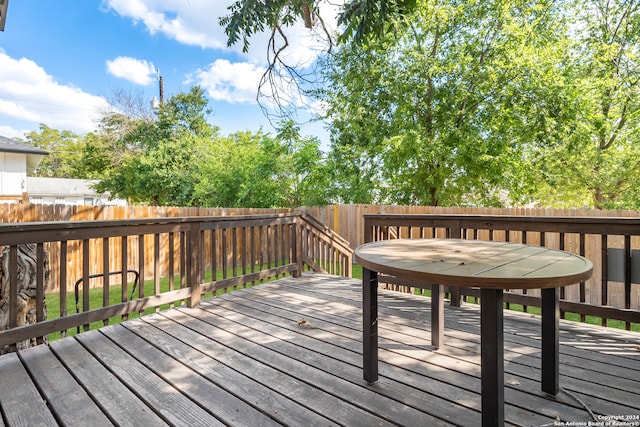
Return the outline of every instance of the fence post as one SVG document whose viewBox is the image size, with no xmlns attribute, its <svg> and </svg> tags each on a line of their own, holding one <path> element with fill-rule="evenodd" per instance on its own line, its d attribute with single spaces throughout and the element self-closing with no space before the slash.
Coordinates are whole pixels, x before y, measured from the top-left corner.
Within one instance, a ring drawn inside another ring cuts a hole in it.
<svg viewBox="0 0 640 427">
<path fill-rule="evenodd" d="M 190 224 L 190 228 L 188 234 L 188 248 L 187 267 L 190 291 L 190 297 L 187 302 L 188 307 L 194 308 L 199 306 L 201 294 L 202 270 L 202 254 L 200 248 L 201 239 L 200 222 L 194 222 Z"/>
</svg>

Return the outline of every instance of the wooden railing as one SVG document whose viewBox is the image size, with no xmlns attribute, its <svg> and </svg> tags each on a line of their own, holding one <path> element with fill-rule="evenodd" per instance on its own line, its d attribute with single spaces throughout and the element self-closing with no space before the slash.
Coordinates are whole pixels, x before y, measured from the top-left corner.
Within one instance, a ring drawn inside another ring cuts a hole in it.
<svg viewBox="0 0 640 427">
<path fill-rule="evenodd" d="M 549 247 L 572 252 L 589 258 L 594 263 L 594 274 L 588 281 L 565 287 L 560 290 L 560 304 L 562 316 L 569 312 L 578 314 L 583 322 L 587 316 L 600 317 L 603 325 L 610 319 L 624 321 L 627 329 L 633 324 L 640 324 L 640 218 L 584 217 L 543 217 L 472 215 L 364 215 L 365 226 L 364 235 L 365 242 L 397 238 L 459 238 L 516 242 Z M 514 290 L 505 294 L 506 304 L 520 304 L 524 306 L 540 306 L 539 291 L 522 291 Z M 479 298 L 479 290 L 471 288 L 450 288 L 451 305 L 458 305 L 469 297 Z M 409 292 L 413 290 L 410 282 L 388 277 L 387 282 L 392 288 Z"/>
<path fill-rule="evenodd" d="M 79 327 L 87 331 L 91 322 L 109 323 L 109 319 L 142 312 L 146 309 L 185 303 L 191 307 L 197 306 L 202 295 L 225 291 L 289 274 L 298 277 L 305 269 L 347 276 L 351 275 L 352 251 L 346 241 L 305 213 L 282 214 L 234 216 L 169 218 L 105 221 L 40 222 L 0 225 L 0 247 L 8 247 L 3 268 L 0 272 L 4 298 L 0 315 L 8 316 L 6 330 L 0 332 L 0 350 L 7 351 L 7 347 L 24 346 L 35 341 L 43 342 L 49 334 Z M 36 279 L 25 286 L 18 256 L 24 244 L 34 246 Z M 59 317 L 46 319 L 45 296 L 49 288 L 59 291 Z M 72 289 L 77 282 L 79 290 L 78 313 L 69 313 L 67 289 Z M 89 296 L 93 287 L 103 288 L 100 304 L 92 303 Z M 130 296 L 132 272 L 141 279 L 134 294 Z M 28 324 L 26 317 L 36 319 L 36 323 Z M 114 288 L 118 293 L 118 301 L 113 301 Z M 23 301 L 32 301 L 25 311 Z"/>
</svg>

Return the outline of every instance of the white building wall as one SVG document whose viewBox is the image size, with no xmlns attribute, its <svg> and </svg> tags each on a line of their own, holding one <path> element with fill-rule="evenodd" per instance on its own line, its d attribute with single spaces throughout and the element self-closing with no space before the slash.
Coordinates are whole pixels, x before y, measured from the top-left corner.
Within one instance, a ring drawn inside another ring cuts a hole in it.
<svg viewBox="0 0 640 427">
<path fill-rule="evenodd" d="M 21 195 L 25 191 L 26 173 L 26 157 L 24 154 L 10 153 L 4 153 L 0 152 L 0 194 L 5 195 Z"/>
<path fill-rule="evenodd" d="M 97 206 L 114 205 L 127 206 L 126 200 L 118 199 L 109 200 L 109 194 L 98 194 L 91 188 L 97 181 L 76 179 L 32 177 L 28 177 L 26 181 L 27 183 L 27 191 L 30 203 L 39 204 L 56 204 Z"/>
</svg>

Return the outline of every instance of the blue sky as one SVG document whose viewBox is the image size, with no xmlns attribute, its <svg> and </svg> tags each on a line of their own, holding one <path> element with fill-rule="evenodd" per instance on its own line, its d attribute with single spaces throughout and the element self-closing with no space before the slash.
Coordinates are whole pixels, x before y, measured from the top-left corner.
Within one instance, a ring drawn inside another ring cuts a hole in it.
<svg viewBox="0 0 640 427">
<path fill-rule="evenodd" d="M 225 33 L 217 22 L 233 0 L 10 0 L 4 32 L 0 32 L 0 135 L 21 138 L 25 132 L 37 130 L 41 122 L 53 128 L 83 133 L 93 130 L 101 107 L 116 89 L 139 93 L 150 99 L 158 95 L 157 69 L 163 77 L 165 98 L 177 93 L 186 92 L 196 84 L 202 86 L 208 95 L 213 113 L 209 118 L 210 123 L 220 127 L 224 134 L 245 130 L 256 131 L 260 128 L 272 133 L 273 128 L 255 100 L 259 78 L 265 69 L 266 35 L 258 35 L 253 39 L 250 53 L 242 54 L 240 46 L 227 49 Z M 291 46 L 288 50 L 290 56 L 310 64 L 314 60 L 318 44 L 301 25 L 288 29 Z M 323 123 L 302 124 L 302 134 L 318 136 L 326 147 L 328 135 Z M 304 123 L 310 117 L 303 113 L 299 120 Z"/>
</svg>

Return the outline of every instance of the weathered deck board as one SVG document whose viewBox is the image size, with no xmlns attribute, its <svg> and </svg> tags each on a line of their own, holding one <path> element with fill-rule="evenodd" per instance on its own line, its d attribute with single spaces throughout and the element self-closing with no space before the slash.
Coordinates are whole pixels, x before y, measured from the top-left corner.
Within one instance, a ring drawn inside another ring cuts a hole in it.
<svg viewBox="0 0 640 427">
<path fill-rule="evenodd" d="M 411 328 L 407 331 L 408 335 L 402 336 L 396 332 L 399 322 L 392 326 L 386 323 L 389 316 L 381 318 L 380 328 L 381 348 L 390 350 L 389 352 L 381 351 L 381 361 L 385 361 L 388 356 L 394 365 L 410 366 L 417 360 L 428 360 L 431 365 L 426 369 L 420 370 L 422 374 L 438 381 L 438 389 L 428 391 L 436 396 L 445 396 L 455 402 L 462 400 L 460 394 L 462 390 L 477 394 L 480 388 L 478 360 L 473 363 L 465 363 L 458 351 L 455 371 L 450 369 L 451 362 L 450 357 L 441 357 L 441 351 L 433 352 L 427 340 L 415 337 L 416 333 L 422 336 L 422 331 Z M 534 381 L 507 375 L 506 380 L 508 387 L 507 402 L 522 408 L 540 408 L 540 400 L 544 399 L 544 416 L 565 419 L 572 419 L 580 416 L 582 409 L 569 408 L 565 405 L 547 401 L 541 392 L 538 377 Z M 317 301 L 309 301 L 311 307 L 302 309 L 299 302 L 288 300 L 281 303 L 286 307 L 295 306 L 314 325 L 316 321 L 313 317 Z M 507 405 L 507 420 L 510 410 L 513 414 L 512 422 L 522 425 L 529 425 L 537 420 L 532 418 L 533 414 L 529 410 L 524 418 L 519 417 L 520 411 Z M 270 297 L 268 294 L 251 293 L 251 297 L 263 303 L 257 309 L 262 309 L 266 301 L 285 299 L 291 295 L 287 292 Z M 360 335 L 355 333 L 352 344 L 354 348 L 360 345 Z M 475 402 L 472 407 L 478 411 L 480 401 L 477 395 L 471 399 Z M 453 389 L 447 390 L 442 388 L 445 383 L 453 384 Z M 311 297 L 302 293 L 299 297 L 307 300 Z M 356 366 L 361 362 L 358 356 L 353 362 Z M 344 307 L 335 307 L 340 312 L 345 312 Z M 248 307 L 245 307 L 240 309 L 246 315 Z M 533 396 L 528 392 L 534 391 L 540 396 Z M 406 341 L 412 341 L 412 346 L 405 345 Z M 328 310 L 324 310 L 322 317 L 326 317 Z M 413 387 L 424 387 L 420 382 Z M 381 364 L 381 374 L 384 375 L 384 368 Z M 442 351 L 447 352 L 448 343 Z M 338 325 L 341 320 L 333 320 Z M 469 378 L 469 374 L 473 374 L 474 378 Z M 256 319 L 263 318 L 257 314 Z M 520 388 L 526 390 L 521 393 Z M 327 329 L 326 325 L 320 328 Z"/>
<path fill-rule="evenodd" d="M 42 398 L 31 381 L 28 374 L 18 358 L 17 354 L 7 354 L 0 358 L 0 377 L 3 390 L 0 394 L 0 405 L 5 415 L 7 425 L 28 427 L 36 425 L 41 426 L 56 426 L 57 423 L 47 408 Z"/>
<path fill-rule="evenodd" d="M 151 427 L 168 425 L 159 417 L 127 387 L 115 377 L 75 339 L 53 341 L 50 346 L 54 353 L 66 366 L 83 386 L 92 399 L 100 403 L 104 412 L 116 423 L 121 426 L 147 426 Z"/>
<path fill-rule="evenodd" d="M 95 426 L 107 426 L 112 424 L 99 407 L 76 381 L 70 372 L 66 370 L 62 364 L 46 346 L 38 346 L 20 353 L 20 357 L 41 393 L 44 399 L 51 407 L 56 417 L 60 423 L 68 425 L 76 425 L 89 424 Z"/>
<path fill-rule="evenodd" d="M 80 334 L 77 339 L 92 352 L 98 360 L 110 369 L 111 373 L 124 383 L 137 395 L 151 407 L 170 424 L 184 423 L 184 425 L 204 425 L 221 426 L 225 424 L 183 394 L 181 390 L 173 386 L 147 367 L 105 336 L 102 332 Z M 117 325 L 109 329 L 121 329 Z"/>
<path fill-rule="evenodd" d="M 178 308 L 90 332 L 0 358 L 0 376 L 3 386 L 13 393 L 0 392 L 1 422 L 8 426 L 72 424 L 77 425 L 128 425 L 241 426 L 278 425 L 305 426 L 478 425 L 480 406 L 479 307 L 470 304 L 445 308 L 445 345 L 435 352 L 429 340 L 430 300 L 425 297 L 380 291 L 380 380 L 371 387 L 362 378 L 361 294 L 359 281 L 307 273 L 301 279 L 287 278 L 203 301 L 199 309 Z M 574 396 L 562 392 L 554 399 L 540 392 L 540 319 L 505 311 L 505 416 L 509 425 L 553 425 L 554 420 L 590 421 L 590 416 L 576 396 L 598 415 L 640 415 L 640 334 L 561 321 L 561 386 Z"/>
<path fill-rule="evenodd" d="M 593 399 L 593 405 L 607 405 L 606 399 L 609 398 L 618 404 L 628 402 L 631 410 L 638 407 L 638 393 L 640 371 L 637 367 L 640 360 L 640 335 L 621 331 L 605 329 L 613 334 L 624 338 L 624 342 L 619 337 L 616 345 L 628 348 L 624 357 L 583 349 L 585 342 L 565 339 L 576 333 L 584 334 L 585 330 L 591 329 L 601 332 L 602 328 L 568 322 L 563 322 L 563 329 L 561 333 L 561 342 L 566 343 L 573 342 L 573 346 L 561 347 L 561 360 L 563 364 L 561 371 L 561 386 L 576 393 L 581 393 L 595 386 L 598 392 L 594 400 L 593 396 L 584 396 Z M 507 323 L 505 339 L 505 351 L 507 383 L 521 380 L 509 379 L 508 374 L 513 373 L 538 382 L 540 375 L 540 320 L 528 316 L 511 313 L 514 323 Z M 479 375 L 479 360 L 476 356 L 479 351 L 479 313 L 471 312 L 463 316 L 458 313 L 446 319 L 445 346 L 436 353 L 452 354 L 453 349 L 457 349 L 456 357 L 476 363 Z M 381 317 L 380 328 L 394 332 L 402 331 L 407 320 L 391 313 L 404 314 L 409 307 L 416 307 L 415 318 L 427 323 L 430 316 L 424 304 L 413 296 L 402 302 L 402 311 L 394 310 L 388 305 L 381 309 Z M 411 337 L 417 345 L 427 343 L 428 333 L 424 334 L 425 339 L 416 341 L 414 326 L 405 331 L 407 337 Z M 322 298 L 330 299 L 339 298 L 344 301 L 343 296 L 338 297 L 329 293 Z M 389 304 L 397 303 L 398 296 L 392 293 Z M 460 354 L 460 348 L 471 351 L 466 357 Z M 588 380 L 584 380 L 585 372 L 589 373 Z M 408 338 L 403 338 L 402 343 L 409 343 Z M 600 348 L 596 345 L 591 345 L 596 351 Z M 607 412 L 607 407 L 602 407 L 603 412 Z M 428 323 L 424 327 L 428 332 Z"/>
</svg>

